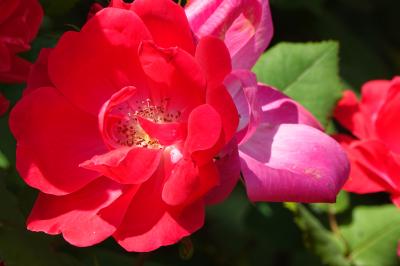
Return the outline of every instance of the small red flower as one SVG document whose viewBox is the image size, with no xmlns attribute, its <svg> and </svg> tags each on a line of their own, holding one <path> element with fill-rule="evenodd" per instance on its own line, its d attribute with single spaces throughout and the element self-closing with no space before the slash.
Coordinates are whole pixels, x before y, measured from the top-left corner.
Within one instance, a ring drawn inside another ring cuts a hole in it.
<svg viewBox="0 0 400 266">
<path fill-rule="evenodd" d="M 79 32 L 66 32 L 55 48 L 43 50 L 32 69 L 24 96 L 11 113 L 10 126 L 17 141 L 17 169 L 27 184 L 41 191 L 27 222 L 30 230 L 63 235 L 67 241 L 77 246 L 90 246 L 112 236 L 128 251 L 148 251 L 176 242 L 200 228 L 204 221 L 204 199 L 220 179 L 214 157 L 232 138 L 238 126 L 238 114 L 232 99 L 222 82 L 231 71 L 231 62 L 228 50 L 222 41 L 213 37 L 205 37 L 195 43 L 183 9 L 169 0 L 136 0 L 131 5 L 121 1 L 112 1 L 111 6 L 96 13 Z"/>
<path fill-rule="evenodd" d="M 39 3 L 37 0 L 2 0 L 0 3 L 0 82 L 22 82 L 26 80 L 29 71 L 30 63 L 23 59 L 17 56 L 18 53 L 26 51 L 30 49 L 29 43 L 33 40 L 37 33 L 43 17 L 43 12 Z"/>
<path fill-rule="evenodd" d="M 343 96 L 336 109 L 334 114 L 336 119 L 353 134 L 347 135 L 342 134 L 335 136 L 346 150 L 351 161 L 351 170 L 350 177 L 344 187 L 345 190 L 357 193 L 368 193 L 385 191 L 391 194 L 392 199 L 395 204 L 400 207 L 400 125 L 397 120 L 400 113 L 400 77 L 396 77 L 392 81 L 382 80 L 371 81 L 365 84 L 362 88 L 362 96 L 360 102 L 352 91 L 345 91 Z"/>
</svg>

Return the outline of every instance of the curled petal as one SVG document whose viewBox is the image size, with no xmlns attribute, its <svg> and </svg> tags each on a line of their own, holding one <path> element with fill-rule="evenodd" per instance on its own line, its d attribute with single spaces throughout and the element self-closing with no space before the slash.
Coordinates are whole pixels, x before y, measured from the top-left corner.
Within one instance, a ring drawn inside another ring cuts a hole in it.
<svg viewBox="0 0 400 266">
<path fill-rule="evenodd" d="M 242 169 L 249 198 L 253 201 L 285 201 L 308 202 L 334 202 L 337 194 L 348 177 L 349 164 L 345 154 L 338 143 L 322 132 L 309 126 L 296 124 L 282 124 L 273 128 L 263 124 L 249 140 L 240 146 L 240 153 Z"/>
<path fill-rule="evenodd" d="M 139 184 L 144 182 L 151 177 L 159 165 L 162 154 L 162 150 L 158 149 L 150 149 L 138 147 L 122 147 L 117 149 L 112 150 L 105 154 L 101 155 L 97 155 L 87 161 L 83 162 L 80 166 L 90 170 L 97 171 L 119 183 L 124 184 Z"/>
<path fill-rule="evenodd" d="M 262 112 L 261 106 L 257 95 L 259 92 L 255 74 L 247 70 L 235 70 L 225 79 L 224 83 L 233 99 L 234 102 L 239 113 L 239 122 L 236 137 L 239 143 L 245 142 L 255 131 L 259 123 Z"/>
</svg>

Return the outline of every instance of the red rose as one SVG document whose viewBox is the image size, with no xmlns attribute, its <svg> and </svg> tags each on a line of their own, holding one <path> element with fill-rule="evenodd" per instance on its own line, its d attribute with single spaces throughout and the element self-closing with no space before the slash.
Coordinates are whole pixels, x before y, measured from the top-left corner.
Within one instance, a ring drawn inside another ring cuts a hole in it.
<svg viewBox="0 0 400 266">
<path fill-rule="evenodd" d="M 0 82 L 21 82 L 25 81 L 29 71 L 30 63 L 21 58 L 17 57 L 18 53 L 26 51 L 30 49 L 29 43 L 33 40 L 37 33 L 43 16 L 43 12 L 39 3 L 37 0 L 2 0 L 0 3 Z"/>
<path fill-rule="evenodd" d="M 337 107 L 335 111 L 335 118 L 346 128 L 352 133 L 352 136 L 343 134 L 335 136 L 346 150 L 351 162 L 351 172 L 348 180 L 344 187 L 345 190 L 357 193 L 368 193 L 385 191 L 390 193 L 393 201 L 396 205 L 400 207 L 400 180 L 399 176 L 400 170 L 400 125 L 397 120 L 400 112 L 400 76 L 391 81 L 383 80 L 370 81 L 362 87 L 362 96 L 360 102 L 352 91 L 345 91 L 344 95 Z"/>
<path fill-rule="evenodd" d="M 231 72 L 231 63 L 228 51 L 223 42 L 213 37 L 205 37 L 195 43 L 183 9 L 169 0 L 137 0 L 130 4 L 116 2 L 94 15 L 79 32 L 66 32 L 53 50 L 43 50 L 32 70 L 24 96 L 11 112 L 10 126 L 17 141 L 17 169 L 27 184 L 41 191 L 28 220 L 28 228 L 33 231 L 41 231 L 51 234 L 62 234 L 67 241 L 77 246 L 90 246 L 113 236 L 119 244 L 129 251 L 148 251 L 176 242 L 200 228 L 204 221 L 205 195 L 220 182 L 214 157 L 232 139 L 238 124 L 238 114 L 232 99 L 222 83 L 226 75 Z"/>
</svg>

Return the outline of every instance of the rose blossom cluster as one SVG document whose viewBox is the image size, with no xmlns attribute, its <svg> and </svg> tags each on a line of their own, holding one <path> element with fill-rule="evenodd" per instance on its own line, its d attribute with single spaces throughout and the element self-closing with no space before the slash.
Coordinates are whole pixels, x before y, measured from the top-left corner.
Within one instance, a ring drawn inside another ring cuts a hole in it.
<svg viewBox="0 0 400 266">
<path fill-rule="evenodd" d="M 318 121 L 304 108 L 274 88 L 258 83 L 254 74 L 250 70 L 269 43 L 273 32 L 269 4 L 267 0 L 241 1 L 208 1 L 192 0 L 185 9 L 169 0 L 139 0 L 129 3 L 119 0 L 113 0 L 107 8 L 93 8 L 87 22 L 79 32 L 71 31 L 64 33 L 55 48 L 42 50 L 31 70 L 24 95 L 10 113 L 10 127 L 17 141 L 17 168 L 25 183 L 41 191 L 26 224 L 30 230 L 62 235 L 70 243 L 77 246 L 91 246 L 111 236 L 128 251 L 147 252 L 173 243 L 203 227 L 205 206 L 222 201 L 230 194 L 242 174 L 249 200 L 257 201 L 332 202 L 346 179 L 349 168 L 347 158 L 338 143 L 324 133 Z"/>
</svg>

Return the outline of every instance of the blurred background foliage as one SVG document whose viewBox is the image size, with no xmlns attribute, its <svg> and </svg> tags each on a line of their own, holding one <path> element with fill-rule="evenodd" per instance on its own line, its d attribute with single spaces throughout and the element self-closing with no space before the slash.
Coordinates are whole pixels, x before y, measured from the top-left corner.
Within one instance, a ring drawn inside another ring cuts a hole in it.
<svg viewBox="0 0 400 266">
<path fill-rule="evenodd" d="M 250 203 L 247 199 L 243 186 L 239 185 L 229 199 L 222 204 L 208 208 L 206 224 L 201 230 L 177 245 L 163 248 L 148 254 L 127 253 L 111 240 L 91 248 L 74 248 L 58 237 L 28 232 L 24 225 L 37 193 L 22 182 L 15 170 L 15 143 L 8 128 L 8 115 L 0 117 L 0 259 L 8 266 L 110 266 L 141 266 L 217 265 L 226 266 L 317 266 L 321 265 L 340 266 L 389 266 L 400 265 L 396 252 L 397 243 L 400 238 L 400 212 L 391 204 L 387 194 L 355 195 L 342 192 L 336 204 L 317 204 L 305 205 L 289 203 Z M 389 79 L 400 72 L 400 61 L 399 0 L 270 0 L 274 23 L 275 33 L 271 46 L 254 69 L 260 80 L 275 86 L 284 91 L 310 109 L 330 131 L 336 131 L 329 115 L 343 88 L 351 88 L 358 91 L 361 84 L 368 80 L 382 78 Z M 24 56 L 33 61 L 42 47 L 52 47 L 63 32 L 78 29 L 84 24 L 89 9 L 95 0 L 41 0 L 46 14 L 39 36 L 32 45 L 32 50 Z M 0 89 L 14 104 L 19 98 L 24 87 L 19 85 L 1 85 Z M 308 72 L 295 84 L 288 85 L 287 80 L 299 77 L 303 72 Z M 284 43 L 280 42 L 300 42 L 304 44 Z M 107 1 L 96 1 L 106 6 Z"/>
</svg>

